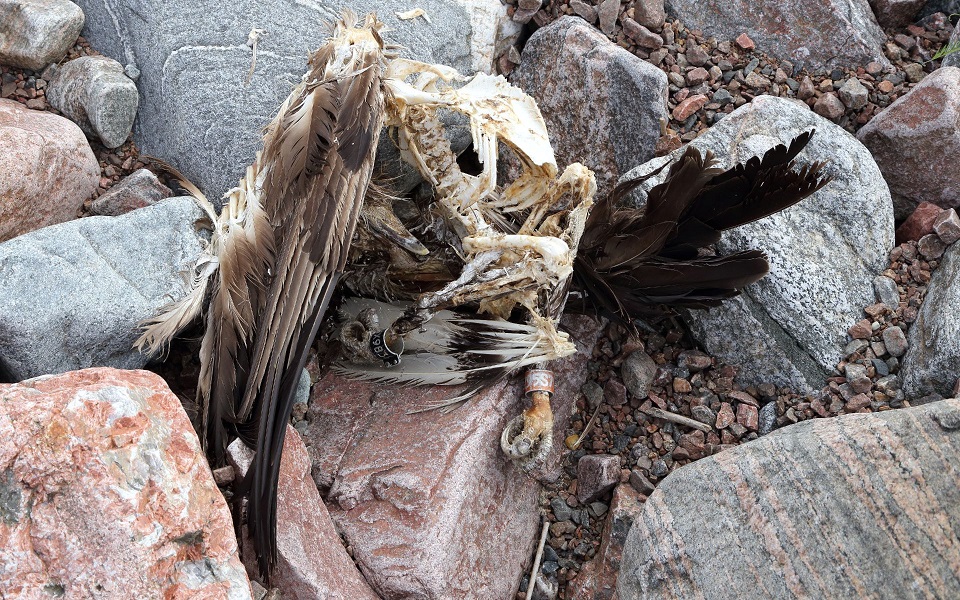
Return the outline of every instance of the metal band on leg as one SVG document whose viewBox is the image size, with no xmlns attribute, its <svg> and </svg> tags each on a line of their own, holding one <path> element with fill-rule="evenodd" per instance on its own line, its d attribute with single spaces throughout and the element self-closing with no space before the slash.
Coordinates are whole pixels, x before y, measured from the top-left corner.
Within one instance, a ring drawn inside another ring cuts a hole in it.
<svg viewBox="0 0 960 600">
<path fill-rule="evenodd" d="M 372 335 L 370 339 L 370 346 L 372 354 L 389 366 L 395 366 L 400 363 L 401 358 L 401 354 L 392 350 L 386 342 L 385 338 L 386 330 L 383 330 Z"/>
<path fill-rule="evenodd" d="M 541 369 L 530 369 L 526 371 L 524 393 L 528 396 L 532 393 L 538 391 L 544 392 L 552 396 L 554 392 L 554 374 L 551 370 Z"/>
</svg>

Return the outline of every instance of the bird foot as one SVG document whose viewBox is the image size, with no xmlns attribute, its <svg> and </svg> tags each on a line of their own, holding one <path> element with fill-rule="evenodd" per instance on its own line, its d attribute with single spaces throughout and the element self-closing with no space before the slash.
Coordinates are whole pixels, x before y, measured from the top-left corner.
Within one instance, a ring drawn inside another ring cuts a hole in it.
<svg viewBox="0 0 960 600">
<path fill-rule="evenodd" d="M 530 472 L 544 463 L 553 445 L 553 415 L 550 403 L 550 398 L 553 388 L 553 372 L 546 370 L 532 369 L 527 372 L 525 391 L 532 401 L 532 406 L 510 421 L 504 429 L 501 436 L 501 449 L 523 472 Z"/>
</svg>

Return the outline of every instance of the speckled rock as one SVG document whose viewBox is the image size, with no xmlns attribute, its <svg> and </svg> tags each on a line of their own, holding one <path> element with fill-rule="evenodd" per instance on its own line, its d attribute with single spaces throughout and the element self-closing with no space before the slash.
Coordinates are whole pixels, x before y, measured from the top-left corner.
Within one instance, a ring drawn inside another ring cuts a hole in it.
<svg viewBox="0 0 960 600">
<path fill-rule="evenodd" d="M 660 132 L 660 118 L 667 118 L 666 105 L 667 80 L 662 71 L 609 41 L 606 37 L 576 17 L 563 17 L 536 32 L 526 44 L 520 64 L 510 77 L 512 81 L 536 100 L 545 119 L 558 162 L 562 166 L 575 162 L 582 162 L 596 173 L 599 195 L 611 189 L 621 174 L 631 167 L 652 157 Z"/>
<path fill-rule="evenodd" d="M 84 24 L 84 14 L 77 5 L 66 0 L 0 0 L 0 64 L 15 66 L 40 71 L 50 63 L 58 61 L 76 41 Z"/>
<path fill-rule="evenodd" d="M 136 115 L 139 99 L 135 83 L 125 75 L 123 66 L 115 60 L 101 56 L 83 56 L 70 61 L 57 69 L 47 88 L 46 97 L 53 107 L 75 122 L 89 135 L 97 137 L 108 148 L 116 148 L 123 144 L 130 135 Z"/>
<path fill-rule="evenodd" d="M 118 217 L 91 217 L 39 230 L 0 244 L 0 281 L 4 281 L 4 291 L 0 296 L 0 376 L 15 380 L 95 366 L 141 368 L 148 359 L 131 348 L 139 333 L 138 322 L 157 313 L 162 306 L 187 294 L 191 276 L 202 242 L 194 224 L 203 214 L 192 198 L 180 197 Z"/>
<path fill-rule="evenodd" d="M 570 597 L 574 600 L 613 600 L 616 593 L 616 580 L 620 569 L 624 545 L 633 522 L 642 512 L 644 498 L 629 485 L 621 484 L 615 489 L 601 536 L 600 546 L 595 557 L 585 565 L 572 584 L 573 591 Z"/>
<path fill-rule="evenodd" d="M 941 67 L 960 67 L 960 52 L 955 52 L 945 57 L 944 57 L 941 63 Z M 955 27 L 948 43 L 952 45 L 960 44 L 960 27 Z M 958 5 L 956 10 L 946 12 L 949 14 L 960 11 L 960 2 L 957 2 Z"/>
<path fill-rule="evenodd" d="M 488 388 L 452 412 L 408 412 L 451 397 L 455 390 L 442 387 L 399 388 L 340 379 L 331 374 L 313 386 L 310 409 L 314 416 L 303 436 L 313 461 L 313 475 L 326 499 L 333 520 L 351 548 L 354 559 L 372 588 L 386 600 L 421 598 L 448 600 L 467 598 L 512 598 L 517 590 L 540 528 L 538 501 L 541 485 L 535 478 L 523 474 L 503 454 L 498 445 L 502 427 L 525 407 L 518 380 Z M 536 476 L 546 479 L 559 477 L 559 458 L 566 450 L 562 442 L 579 389 L 587 377 L 587 361 L 598 334 L 595 322 L 578 316 L 565 321 L 581 352 L 550 367 L 556 371 L 557 391 L 552 402 L 555 414 L 553 451 Z"/>
<path fill-rule="evenodd" d="M 913 22 L 914 18 L 927 1 L 925 0 L 870 0 L 870 4 L 874 12 L 880 26 L 884 28 L 896 28 L 903 27 Z"/>
<path fill-rule="evenodd" d="M 90 211 L 93 215 L 110 216 L 116 216 L 155 204 L 161 200 L 170 197 L 172 193 L 152 172 L 146 169 L 139 169 L 121 180 L 107 191 L 100 196 L 91 204 Z"/>
<path fill-rule="evenodd" d="M 960 376 L 960 322 L 956 317 L 960 308 L 960 245 L 955 244 L 948 248 L 937 269 L 932 275 L 925 298 L 916 321 L 910 328 L 907 337 L 908 349 L 903 359 L 901 374 L 904 389 L 909 399 L 917 399 L 934 392 L 945 397 L 952 395 L 955 384 Z"/>
<path fill-rule="evenodd" d="M 808 421 L 773 432 L 756 441 L 720 453 L 673 471 L 649 498 L 627 537 L 618 584 L 620 600 L 659 599 L 861 598 L 874 594 L 882 598 L 952 597 L 960 587 L 960 550 L 955 533 L 960 524 L 960 488 L 956 482 L 956 465 L 960 458 L 960 400 L 949 400 L 916 408 Z"/>
<path fill-rule="evenodd" d="M 733 40 L 745 32 L 760 51 L 805 67 L 813 71 L 867 63 L 873 61 L 885 66 L 889 63 L 882 50 L 885 37 L 867 0 L 825 0 L 814 2 L 800 2 L 788 0 L 733 0 L 705 3 L 698 0 L 667 0 L 668 13 L 677 16 L 687 27 L 700 30 L 719 39 Z"/>
<path fill-rule="evenodd" d="M 99 181 L 100 170 L 97 160 L 81 130 L 67 119 L 51 113 L 29 110 L 19 103 L 11 100 L 0 99 L 0 242 L 42 227 L 64 222 L 75 218 L 84 201 L 96 191 Z"/>
<path fill-rule="evenodd" d="M 286 600 L 309 600 L 319 598 L 327 600 L 378 600 L 378 596 L 371 590 L 346 551 L 310 474 L 311 464 L 307 451 L 299 435 L 293 427 L 288 425 L 283 445 L 277 499 L 277 536 L 278 558 L 277 566 L 270 585 L 279 589 Z M 237 478 L 245 477 L 254 455 L 238 438 L 228 448 L 228 459 L 235 469 Z M 244 527 L 243 552 L 244 562 L 251 577 L 256 577 L 258 572 L 253 545 Z"/>
<path fill-rule="evenodd" d="M 904 217 L 921 202 L 928 201 L 943 208 L 960 207 L 960 129 L 957 125 L 960 120 L 960 67 L 942 67 L 924 78 L 922 82 L 877 115 L 857 133 L 857 137 L 869 148 L 889 185 L 898 218 Z"/>
<path fill-rule="evenodd" d="M 339 2 L 312 0 L 282 3 L 241 0 L 225 3 L 208 0 L 143 0 L 135 10 L 118 10 L 98 0 L 78 0 L 88 17 L 83 36 L 99 51 L 125 65 L 134 65 L 139 71 L 140 106 L 133 136 L 142 153 L 158 157 L 176 166 L 213 200 L 235 185 L 261 145 L 261 131 L 306 70 L 308 53 L 316 50 L 327 37 L 327 27 L 346 7 L 361 15 L 374 11 L 389 29 L 384 38 L 401 46 L 403 57 L 452 66 L 464 72 L 491 71 L 500 38 L 517 34 L 519 26 L 507 17 L 507 7 L 498 0 L 426 0 L 416 3 L 431 19 L 401 20 L 396 13 L 409 11 L 413 5 L 400 0 Z M 416 185 L 413 169 L 401 170 L 396 145 L 384 139 L 379 145 L 380 160 L 390 176 L 407 173 L 406 186 Z M 248 83 L 253 49 L 247 44 L 252 28 L 266 30 L 257 45 L 257 60 Z M 462 150 L 469 142 L 469 129 L 459 128 L 454 145 Z"/>
<path fill-rule="evenodd" d="M 0 386 L 0 596 L 7 598 L 161 598 L 185 600 L 199 598 L 242 600 L 251 599 L 250 585 L 239 558 L 230 512 L 215 484 L 193 428 L 178 399 L 158 376 L 148 372 L 92 369 Z"/>
<path fill-rule="evenodd" d="M 725 253 L 754 248 L 766 251 L 772 268 L 769 275 L 720 307 L 704 311 L 690 311 L 686 318 L 694 335 L 711 354 L 741 367 L 740 378 L 745 383 L 773 383 L 801 390 L 818 390 L 841 357 L 848 328 L 859 319 L 863 307 L 874 303 L 873 278 L 886 268 L 894 237 L 892 209 L 888 191 L 868 151 L 850 134 L 792 101 L 769 96 L 761 96 L 737 110 L 691 143 L 702 151 L 712 149 L 724 167 L 760 154 L 779 143 L 787 142 L 801 132 L 816 128 L 816 134 L 798 159 L 801 164 L 818 160 L 827 161 L 826 171 L 835 177 L 830 184 L 795 206 L 760 221 L 726 232 L 718 247 Z M 683 152 L 682 148 L 668 157 L 655 159 L 626 175 L 646 173 Z M 641 188 L 645 190 L 663 178 L 662 174 Z"/>
<path fill-rule="evenodd" d="M 582 457 L 577 463 L 577 497 L 581 504 L 587 504 L 598 499 L 612 489 L 620 480 L 620 460 L 618 456 L 612 455 L 588 455 Z"/>
</svg>

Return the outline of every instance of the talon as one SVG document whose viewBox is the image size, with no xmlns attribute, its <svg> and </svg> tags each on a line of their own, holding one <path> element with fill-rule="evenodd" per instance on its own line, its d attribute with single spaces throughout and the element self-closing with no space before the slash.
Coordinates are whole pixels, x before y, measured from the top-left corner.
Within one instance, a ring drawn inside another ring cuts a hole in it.
<svg viewBox="0 0 960 600">
<path fill-rule="evenodd" d="M 551 371 L 530 369 L 527 373 L 525 390 L 532 401 L 532 406 L 510 421 L 504 429 L 501 436 L 501 450 L 524 471 L 530 471 L 543 463 L 552 447 L 553 429 L 553 415 L 550 403 L 550 398 L 553 388 L 553 375 Z"/>
</svg>

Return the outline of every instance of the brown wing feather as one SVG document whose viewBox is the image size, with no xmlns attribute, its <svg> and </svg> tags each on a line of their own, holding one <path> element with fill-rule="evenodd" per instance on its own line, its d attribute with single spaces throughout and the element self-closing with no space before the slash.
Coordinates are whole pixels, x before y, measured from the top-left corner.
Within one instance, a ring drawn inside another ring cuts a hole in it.
<svg viewBox="0 0 960 600">
<path fill-rule="evenodd" d="M 364 195 L 369 182 L 384 111 L 380 80 L 383 64 L 383 48 L 374 30 L 380 25 L 368 17 L 364 32 L 342 24 L 331 42 L 311 57 L 311 70 L 290 96 L 266 131 L 263 151 L 253 170 L 260 172 L 259 202 L 273 242 L 267 265 L 257 263 L 260 256 L 240 249 L 221 257 L 222 278 L 214 296 L 201 355 L 211 383 L 204 416 L 208 446 L 216 460 L 234 434 L 257 451 L 251 468 L 239 491 L 249 497 L 248 523 L 262 574 L 269 577 L 276 560 L 276 492 L 283 441 L 301 370 L 345 261 Z M 240 286 L 250 303 L 239 307 L 234 300 L 240 296 L 226 292 Z"/>
</svg>

